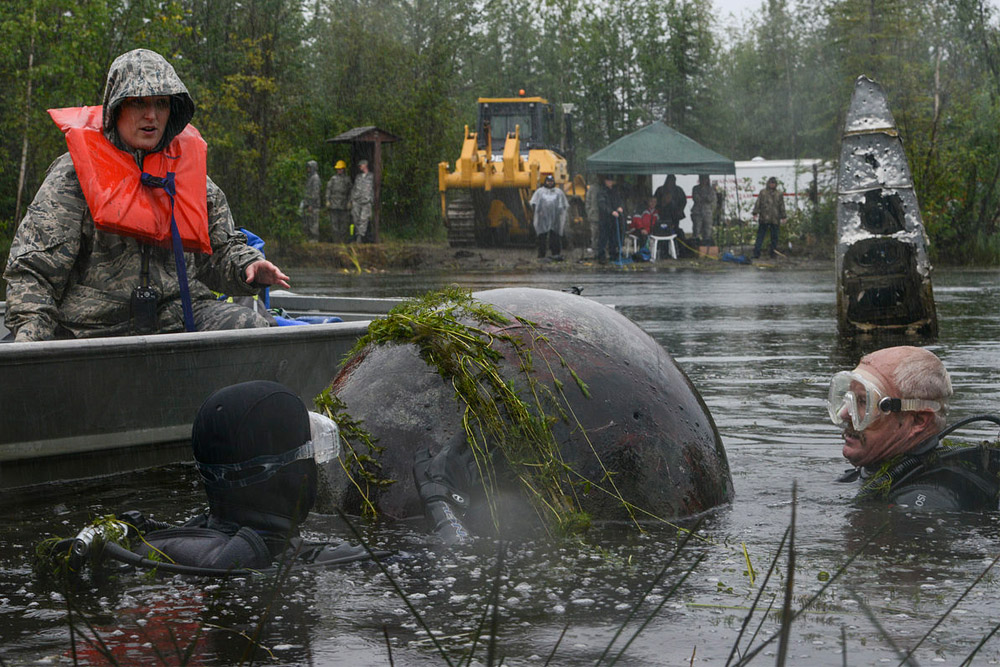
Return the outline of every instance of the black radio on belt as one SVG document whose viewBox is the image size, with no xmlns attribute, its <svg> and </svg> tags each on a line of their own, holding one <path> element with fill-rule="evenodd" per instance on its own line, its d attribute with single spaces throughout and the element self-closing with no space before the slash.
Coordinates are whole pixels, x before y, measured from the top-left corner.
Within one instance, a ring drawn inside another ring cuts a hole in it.
<svg viewBox="0 0 1000 667">
<path fill-rule="evenodd" d="M 157 310 L 159 295 L 155 287 L 150 285 L 149 272 L 149 247 L 143 244 L 141 248 L 141 268 L 140 285 L 133 289 L 130 301 L 130 314 L 133 333 L 142 335 L 157 333 Z"/>
<path fill-rule="evenodd" d="M 157 313 L 158 293 L 155 288 L 148 286 L 138 286 L 133 289 L 131 296 L 131 316 L 133 332 L 137 334 L 151 334 L 157 332 Z"/>
</svg>

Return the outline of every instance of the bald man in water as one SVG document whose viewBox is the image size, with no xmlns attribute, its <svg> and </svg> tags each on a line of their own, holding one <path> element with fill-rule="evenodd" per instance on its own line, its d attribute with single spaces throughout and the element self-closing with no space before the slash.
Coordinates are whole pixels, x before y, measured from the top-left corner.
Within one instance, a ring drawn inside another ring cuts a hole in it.
<svg viewBox="0 0 1000 667">
<path fill-rule="evenodd" d="M 830 418 L 843 430 L 843 455 L 855 468 L 841 478 L 842 482 L 862 481 L 857 498 L 865 500 L 887 500 L 892 504 L 922 509 L 975 510 L 996 509 L 1000 488 L 997 479 L 1000 472 L 1000 457 L 994 447 L 960 447 L 942 444 L 941 438 L 969 419 L 945 429 L 949 401 L 953 393 L 950 376 L 938 357 L 926 349 L 910 346 L 899 346 L 879 350 L 865 356 L 854 370 L 838 372 L 831 380 L 829 396 Z M 1000 424 L 1000 418 L 988 419 Z"/>
</svg>

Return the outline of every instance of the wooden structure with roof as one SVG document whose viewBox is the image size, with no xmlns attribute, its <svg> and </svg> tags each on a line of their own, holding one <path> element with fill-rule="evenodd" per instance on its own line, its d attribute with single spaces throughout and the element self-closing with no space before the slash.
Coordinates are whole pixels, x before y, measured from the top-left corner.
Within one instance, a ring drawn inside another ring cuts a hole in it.
<svg viewBox="0 0 1000 667">
<path fill-rule="evenodd" d="M 378 242 L 379 238 L 381 203 L 382 159 L 381 145 L 387 143 L 394 143 L 402 138 L 375 126 L 355 127 L 327 140 L 330 143 L 345 143 L 351 145 L 351 156 L 352 168 L 362 159 L 369 160 L 374 176 L 373 214 L 372 218 L 373 230 L 373 241 Z"/>
</svg>

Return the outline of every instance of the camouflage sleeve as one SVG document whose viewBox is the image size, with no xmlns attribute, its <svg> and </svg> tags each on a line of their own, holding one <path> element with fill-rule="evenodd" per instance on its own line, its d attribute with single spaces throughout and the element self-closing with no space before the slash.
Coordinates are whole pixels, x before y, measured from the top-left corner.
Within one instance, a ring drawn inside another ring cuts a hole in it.
<svg viewBox="0 0 1000 667">
<path fill-rule="evenodd" d="M 320 204 L 320 194 L 321 182 L 318 175 L 313 174 L 307 182 L 306 191 L 306 198 L 307 204 L 315 208 L 319 208 Z"/>
<path fill-rule="evenodd" d="M 197 278 L 212 290 L 232 295 L 252 295 L 256 293 L 257 288 L 246 283 L 246 268 L 254 262 L 264 258 L 263 254 L 247 245 L 245 235 L 236 230 L 225 193 L 208 177 L 207 186 L 208 210 L 210 240 L 213 251 L 211 255 L 196 254 Z"/>
<path fill-rule="evenodd" d="M 333 208 L 333 201 L 335 197 L 335 185 L 336 177 L 334 176 L 329 179 L 326 185 L 325 191 L 324 204 L 326 208 Z"/>
<path fill-rule="evenodd" d="M 6 325 L 16 333 L 16 342 L 47 340 L 55 337 L 59 304 L 81 248 L 83 222 L 89 211 L 71 159 L 68 152 L 56 160 L 50 167 L 44 180 L 14 236 L 4 276 L 7 282 L 7 302 Z"/>
</svg>

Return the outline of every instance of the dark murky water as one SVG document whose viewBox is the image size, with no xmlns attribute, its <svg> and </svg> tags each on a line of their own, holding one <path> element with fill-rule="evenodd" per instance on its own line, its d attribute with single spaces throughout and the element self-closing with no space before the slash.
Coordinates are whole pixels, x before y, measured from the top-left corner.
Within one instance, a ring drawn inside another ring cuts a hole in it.
<svg viewBox="0 0 1000 667">
<path fill-rule="evenodd" d="M 476 289 L 512 285 L 558 288 L 579 284 L 585 296 L 615 305 L 663 344 L 690 376 L 708 403 L 727 447 L 737 495 L 733 504 L 714 513 L 701 532 L 706 539 L 693 542 L 659 582 L 654 581 L 676 547 L 676 531 L 663 527 L 640 537 L 614 526 L 598 527 L 587 543 L 535 543 L 511 546 L 503 558 L 498 654 L 510 665 L 544 664 L 566 627 L 551 665 L 596 663 L 644 591 L 653 590 L 608 654 L 613 657 L 661 602 L 663 606 L 628 648 L 620 665 L 724 665 L 790 519 L 793 482 L 798 492 L 794 608 L 800 607 L 870 536 L 875 538 L 843 576 L 792 624 L 788 664 L 841 665 L 844 633 L 848 665 L 900 662 L 865 610 L 869 610 L 904 652 L 915 646 L 1000 552 L 998 516 L 943 515 L 917 518 L 847 508 L 848 491 L 831 480 L 845 468 L 835 427 L 825 418 L 825 383 L 834 371 L 853 366 L 863 350 L 837 339 L 831 270 L 778 272 L 752 267 L 726 267 L 716 272 L 615 273 L 409 276 L 398 275 L 334 276 L 295 271 L 298 291 L 382 296 L 411 295 L 452 283 Z M 250 636 L 262 627 L 255 664 L 388 665 L 384 627 L 397 665 L 445 664 L 382 574 L 369 565 L 295 574 L 275 593 L 272 581 L 205 582 L 126 576 L 74 594 L 74 600 L 122 664 L 156 663 L 155 649 L 172 658 L 200 633 L 192 664 L 223 665 L 239 663 Z M 4 505 L 0 543 L 0 655 L 6 664 L 56 664 L 71 656 L 63 590 L 33 576 L 29 559 L 35 543 L 48 535 L 70 535 L 92 516 L 135 507 L 165 520 L 180 520 L 202 509 L 202 495 L 190 467 L 178 466 L 60 490 L 43 501 Z M 434 633 L 458 661 L 490 598 L 497 558 L 494 544 L 448 552 L 424 546 L 418 526 L 368 527 L 369 539 L 402 552 L 390 568 Z M 941 333 L 933 347 L 951 371 L 956 393 L 952 418 L 1000 410 L 1000 271 L 940 271 L 934 279 Z M 918 663 L 960 664 L 1000 619 L 999 571 L 991 571 L 915 650 Z M 788 571 L 783 557 L 760 602 L 779 609 Z M 307 525 L 312 536 L 347 537 L 347 529 L 331 516 L 313 516 Z M 993 638 L 976 657 L 975 665 L 1000 663 L 1000 638 Z M 80 664 L 108 664 L 76 636 Z M 775 632 L 778 620 L 766 618 L 754 645 Z M 770 644 L 752 664 L 773 664 L 776 643 Z M 700 555 L 705 557 L 673 595 L 667 595 Z M 762 615 L 758 611 L 740 645 L 744 647 Z M 751 585 L 742 545 L 758 575 Z M 487 649 L 480 644 L 475 653 L 485 664 Z M 985 428 L 976 436 L 997 437 Z"/>
</svg>

